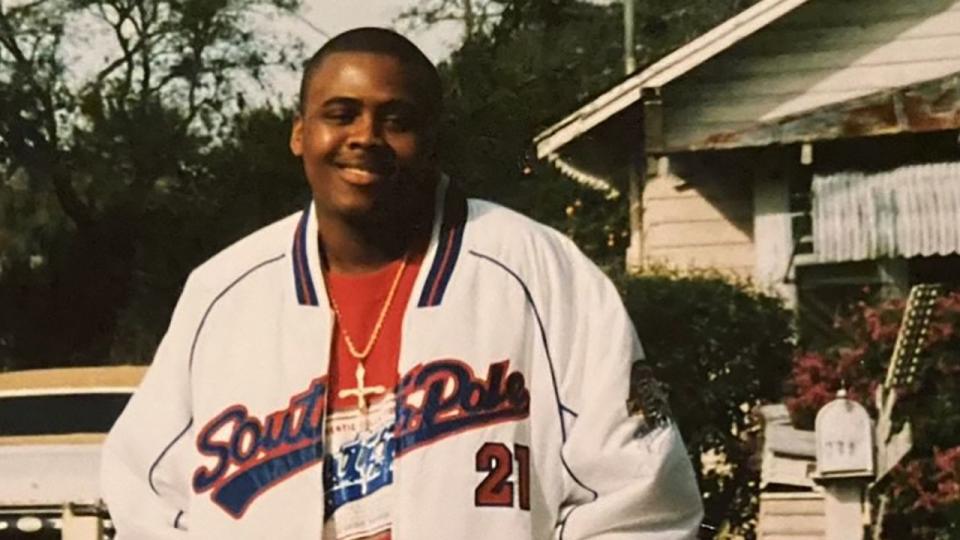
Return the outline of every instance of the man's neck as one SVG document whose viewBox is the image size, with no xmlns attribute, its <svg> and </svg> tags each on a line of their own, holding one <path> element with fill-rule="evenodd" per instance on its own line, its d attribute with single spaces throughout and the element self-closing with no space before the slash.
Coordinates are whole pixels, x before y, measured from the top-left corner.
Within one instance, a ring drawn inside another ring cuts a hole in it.
<svg viewBox="0 0 960 540">
<path fill-rule="evenodd" d="M 431 227 L 431 215 L 427 208 L 404 212 L 386 220 L 379 222 L 343 219 L 342 217 L 327 214 L 321 211 L 317 213 L 318 228 L 322 250 L 329 270 L 339 273 L 361 273 L 375 271 L 392 262 L 400 259 L 418 247 L 425 244 Z"/>
</svg>

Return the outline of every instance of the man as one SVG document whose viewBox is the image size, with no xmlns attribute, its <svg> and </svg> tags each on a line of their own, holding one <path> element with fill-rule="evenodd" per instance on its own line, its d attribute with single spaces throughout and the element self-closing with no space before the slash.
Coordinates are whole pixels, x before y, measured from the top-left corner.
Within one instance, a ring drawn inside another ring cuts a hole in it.
<svg viewBox="0 0 960 540">
<path fill-rule="evenodd" d="M 321 48 L 307 64 L 289 146 L 301 158 L 314 199 L 303 212 L 264 228 L 223 251 L 191 274 L 165 337 L 144 382 L 113 429 L 104 448 L 103 489 L 120 538 L 287 539 L 680 539 L 694 536 L 701 512 L 691 468 L 676 430 L 649 399 L 642 380 L 630 385 L 631 369 L 643 354 L 615 289 L 567 238 L 506 209 L 464 197 L 437 170 L 434 151 L 441 96 L 438 72 L 417 48 L 392 31 L 368 28 L 340 34 Z"/>
</svg>

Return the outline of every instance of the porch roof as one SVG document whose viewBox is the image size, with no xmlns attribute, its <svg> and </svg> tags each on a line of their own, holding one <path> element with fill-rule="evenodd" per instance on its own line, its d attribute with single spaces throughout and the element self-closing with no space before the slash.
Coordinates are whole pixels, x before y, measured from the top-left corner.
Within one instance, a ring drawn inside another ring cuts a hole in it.
<svg viewBox="0 0 960 540">
<path fill-rule="evenodd" d="M 574 139 L 640 100 L 643 89 L 659 88 L 693 69 L 808 1 L 804 0 L 762 0 L 641 71 L 633 75 L 538 134 L 534 139 L 538 158 L 549 156 Z"/>
</svg>

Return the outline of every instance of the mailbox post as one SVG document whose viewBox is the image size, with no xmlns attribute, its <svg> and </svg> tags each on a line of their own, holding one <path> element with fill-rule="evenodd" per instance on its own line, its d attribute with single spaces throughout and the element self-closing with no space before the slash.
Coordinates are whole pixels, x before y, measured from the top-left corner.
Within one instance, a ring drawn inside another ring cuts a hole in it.
<svg viewBox="0 0 960 540">
<path fill-rule="evenodd" d="M 864 531 L 864 500 L 865 488 L 874 476 L 874 461 L 873 430 L 868 413 L 860 404 L 846 398 L 846 390 L 841 390 L 835 399 L 821 408 L 816 417 L 815 426 L 817 473 L 814 479 L 825 487 L 826 540 L 862 540 Z"/>
</svg>

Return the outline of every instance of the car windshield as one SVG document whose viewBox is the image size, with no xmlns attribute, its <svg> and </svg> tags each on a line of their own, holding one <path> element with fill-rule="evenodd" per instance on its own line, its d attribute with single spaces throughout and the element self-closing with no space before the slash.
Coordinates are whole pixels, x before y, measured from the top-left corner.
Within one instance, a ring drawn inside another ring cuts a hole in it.
<svg viewBox="0 0 960 540">
<path fill-rule="evenodd" d="M 0 436 L 16 436 L 85 433 L 107 433 L 130 398 L 130 393 L 78 393 L 74 394 L 0 397 Z"/>
</svg>

